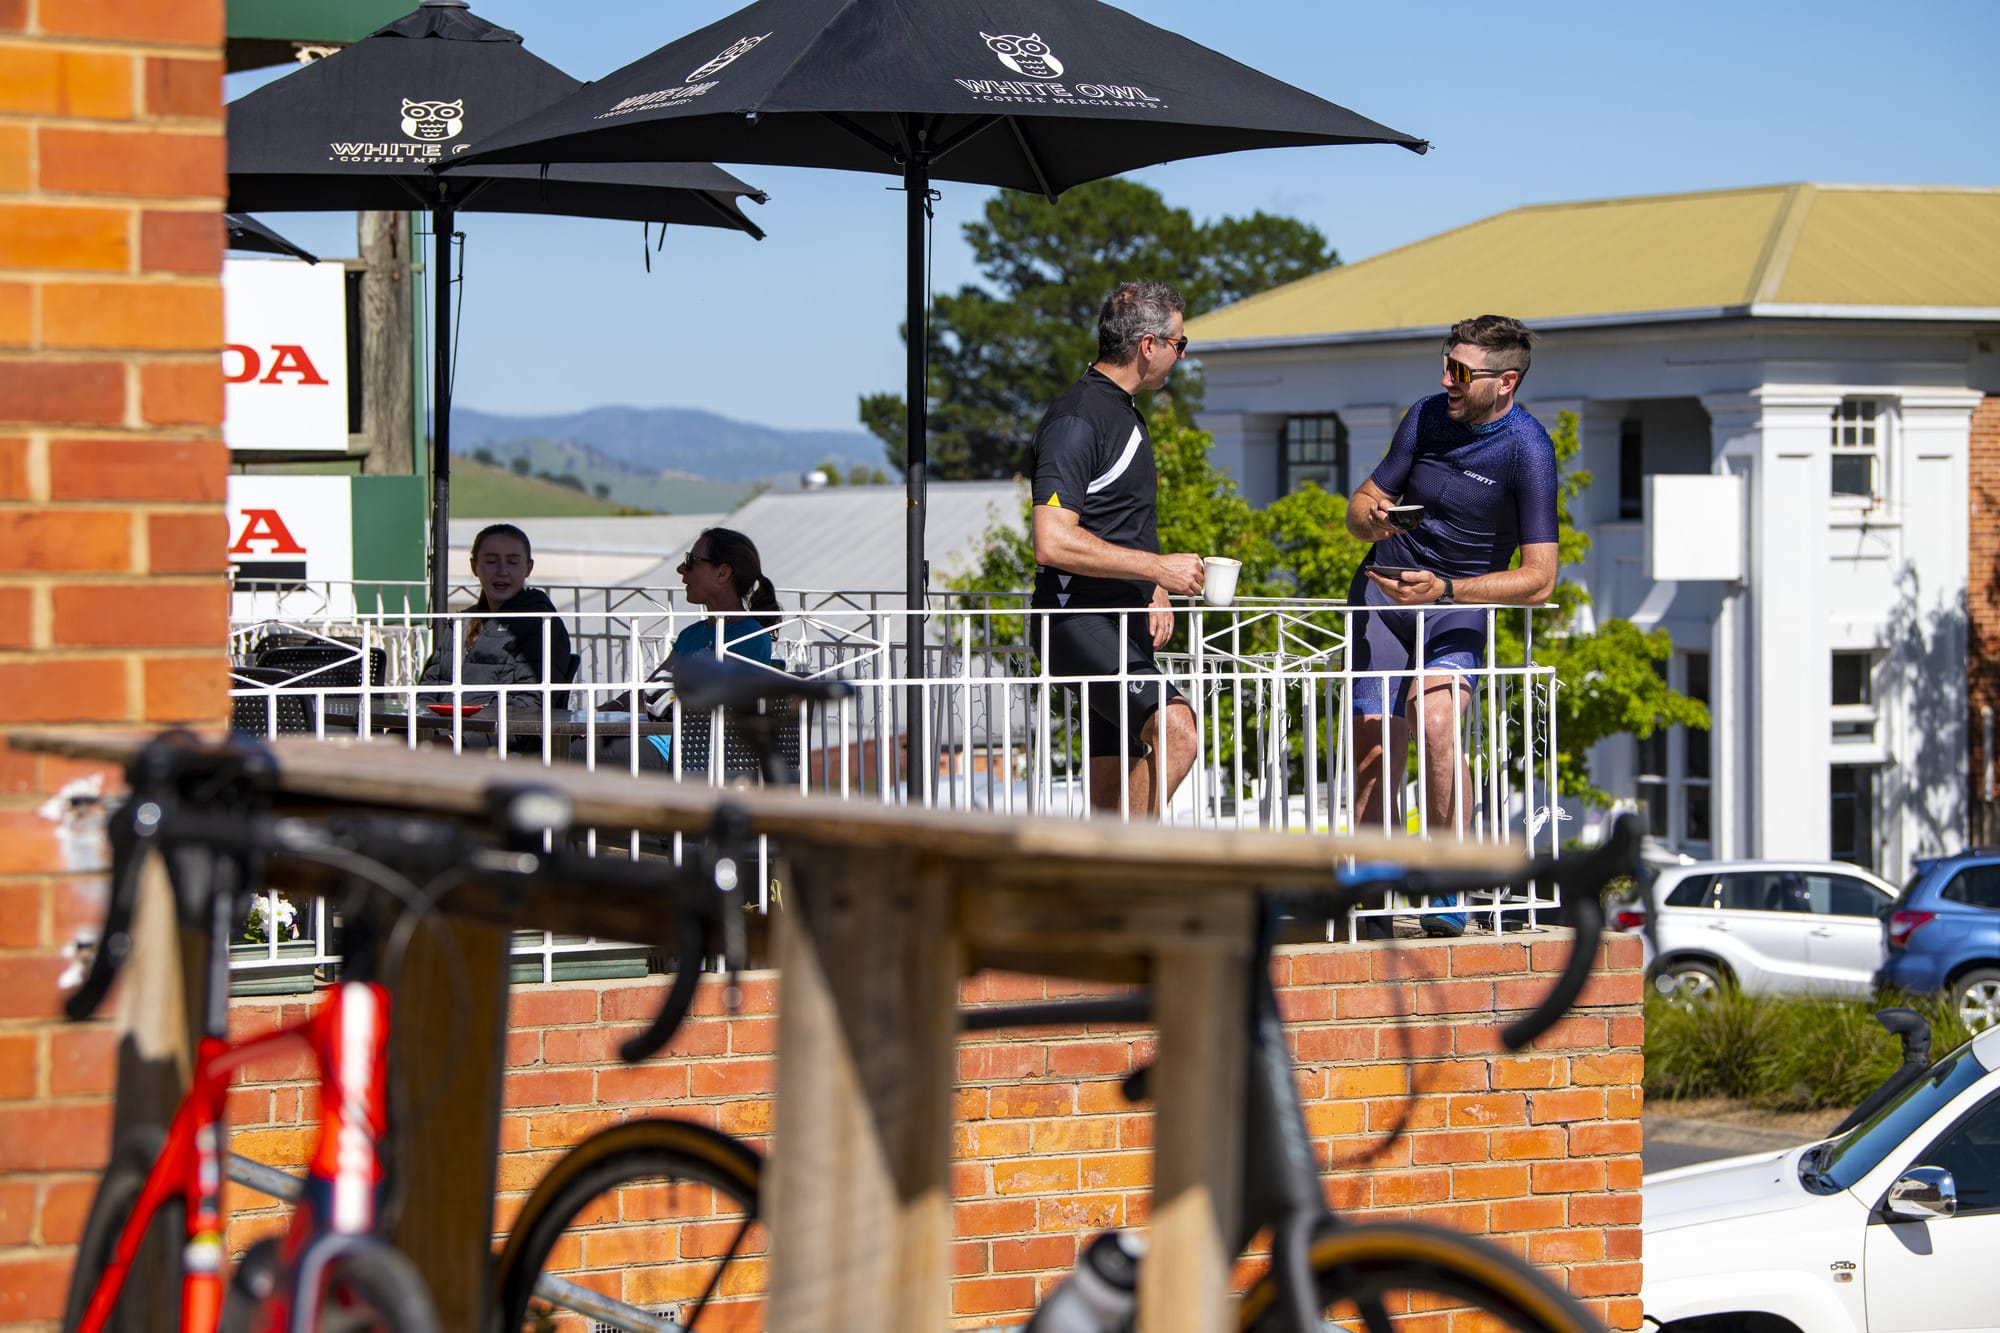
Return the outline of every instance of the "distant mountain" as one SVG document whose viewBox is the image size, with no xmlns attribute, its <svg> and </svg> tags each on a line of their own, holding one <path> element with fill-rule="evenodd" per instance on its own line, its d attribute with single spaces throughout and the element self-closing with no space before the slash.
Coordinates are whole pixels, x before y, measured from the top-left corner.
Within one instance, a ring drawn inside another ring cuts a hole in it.
<svg viewBox="0 0 2000 1333">
<path fill-rule="evenodd" d="M 505 461 L 512 453 L 502 447 L 516 441 L 558 442 L 581 447 L 637 473 L 668 474 L 748 485 L 761 481 L 783 486 L 796 485 L 799 475 L 821 462 L 882 464 L 881 441 L 862 431 L 796 431 L 760 426 L 693 409 L 604 407 L 558 416 L 503 416 L 455 406 L 452 415 L 453 454 L 469 454 L 483 446 Z M 537 457 L 535 470 L 564 471 L 543 466 Z"/>
</svg>

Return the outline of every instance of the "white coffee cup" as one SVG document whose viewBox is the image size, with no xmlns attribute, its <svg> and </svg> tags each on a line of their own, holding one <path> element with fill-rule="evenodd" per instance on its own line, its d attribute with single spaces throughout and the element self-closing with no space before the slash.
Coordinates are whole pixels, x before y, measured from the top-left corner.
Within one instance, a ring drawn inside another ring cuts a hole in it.
<svg viewBox="0 0 2000 1333">
<path fill-rule="evenodd" d="M 1214 556 L 1203 559 L 1204 573 L 1203 599 L 1209 605 L 1215 607 L 1228 607 L 1232 602 L 1241 565 L 1240 561 L 1227 557 Z"/>
</svg>

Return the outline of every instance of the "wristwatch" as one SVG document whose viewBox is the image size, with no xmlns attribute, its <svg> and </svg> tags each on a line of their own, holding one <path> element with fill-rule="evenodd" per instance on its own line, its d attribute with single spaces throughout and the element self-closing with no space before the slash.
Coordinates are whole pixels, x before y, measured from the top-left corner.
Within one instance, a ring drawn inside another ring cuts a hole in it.
<svg viewBox="0 0 2000 1333">
<path fill-rule="evenodd" d="M 1455 604 L 1453 580 L 1448 577 L 1440 575 L 1443 586 L 1443 592 L 1436 600 L 1436 604 Z"/>
</svg>

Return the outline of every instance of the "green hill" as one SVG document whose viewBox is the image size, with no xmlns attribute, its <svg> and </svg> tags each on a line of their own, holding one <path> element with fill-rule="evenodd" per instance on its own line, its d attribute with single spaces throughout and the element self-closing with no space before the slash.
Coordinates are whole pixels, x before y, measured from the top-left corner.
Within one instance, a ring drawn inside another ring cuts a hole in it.
<svg viewBox="0 0 2000 1333">
<path fill-rule="evenodd" d="M 487 465 L 466 457 L 454 455 L 451 479 L 450 512 L 454 518 L 597 516 L 643 514 L 651 511 L 601 499 L 573 488 L 530 477 L 521 477 L 507 468 Z"/>
</svg>

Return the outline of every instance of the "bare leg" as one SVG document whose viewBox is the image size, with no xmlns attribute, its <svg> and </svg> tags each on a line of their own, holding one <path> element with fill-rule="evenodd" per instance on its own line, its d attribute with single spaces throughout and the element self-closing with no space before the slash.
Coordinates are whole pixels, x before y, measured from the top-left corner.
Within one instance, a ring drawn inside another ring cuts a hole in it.
<svg viewBox="0 0 2000 1333">
<path fill-rule="evenodd" d="M 1473 794 L 1467 758 L 1462 744 L 1463 722 L 1471 705 L 1472 691 L 1462 679 L 1447 672 L 1424 677 L 1421 713 L 1425 748 L 1426 834 L 1451 833 L 1462 838 L 1469 830 L 1460 795 L 1469 806 Z"/>
<path fill-rule="evenodd" d="M 1357 715 L 1354 720 L 1355 733 L 1357 833 L 1383 832 L 1385 785 L 1383 779 L 1383 718 L 1378 715 Z M 1390 719 L 1388 749 L 1391 760 L 1387 791 L 1390 795 L 1388 832 L 1400 832 L 1401 788 L 1410 733 L 1408 723 L 1399 717 Z"/>
<path fill-rule="evenodd" d="M 1175 701 L 1149 718 L 1139 734 L 1149 749 L 1145 755 L 1125 761 L 1113 756 L 1090 760 L 1090 803 L 1094 811 L 1114 814 L 1128 808 L 1133 817 L 1157 817 L 1161 790 L 1168 801 L 1191 770 L 1198 752 L 1198 731 L 1191 708 L 1182 701 Z M 1159 735 L 1162 714 L 1166 719 L 1166 740 L 1163 748 Z M 1121 772 L 1127 788 L 1121 793 Z M 1129 794 L 1129 807 L 1121 802 Z"/>
</svg>

